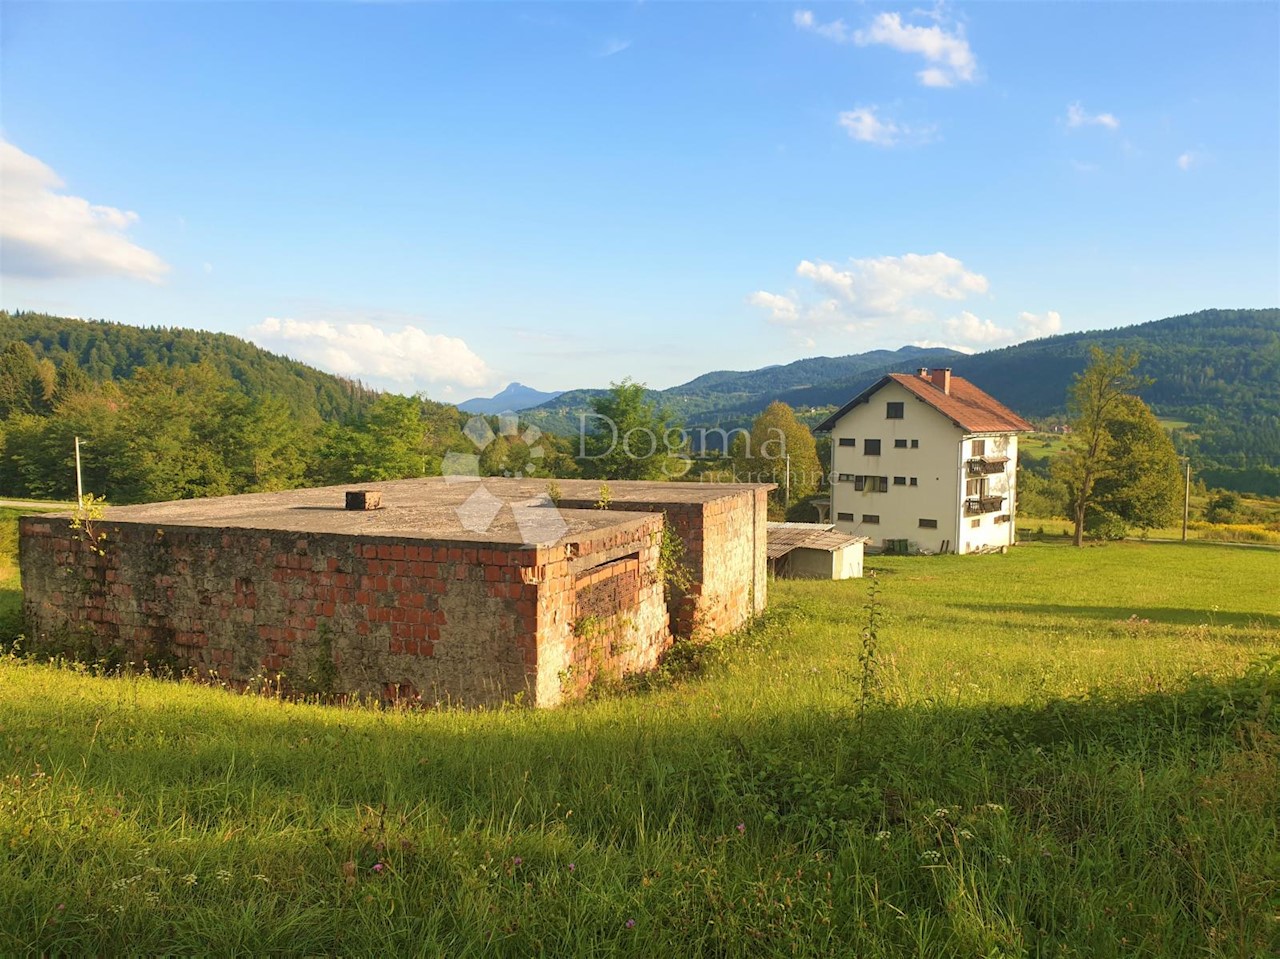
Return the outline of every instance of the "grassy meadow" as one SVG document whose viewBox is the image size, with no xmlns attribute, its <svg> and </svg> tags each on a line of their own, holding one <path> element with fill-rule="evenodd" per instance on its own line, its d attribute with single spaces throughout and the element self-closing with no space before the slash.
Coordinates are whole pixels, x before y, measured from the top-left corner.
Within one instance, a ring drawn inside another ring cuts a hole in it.
<svg viewBox="0 0 1280 959">
<path fill-rule="evenodd" d="M 854 582 L 773 582 L 769 613 L 749 631 L 711 646 L 679 648 L 662 674 L 558 711 L 412 712 L 299 704 L 135 676 L 97 678 L 82 668 L 0 659 L 0 955 L 163 953 L 238 955 L 604 956 L 1214 956 L 1258 959 L 1280 949 L 1280 720 L 1272 701 L 1280 686 L 1280 557 L 1270 550 L 1129 543 L 1082 549 L 1036 542 L 1006 556 L 874 558 L 875 576 Z"/>
</svg>

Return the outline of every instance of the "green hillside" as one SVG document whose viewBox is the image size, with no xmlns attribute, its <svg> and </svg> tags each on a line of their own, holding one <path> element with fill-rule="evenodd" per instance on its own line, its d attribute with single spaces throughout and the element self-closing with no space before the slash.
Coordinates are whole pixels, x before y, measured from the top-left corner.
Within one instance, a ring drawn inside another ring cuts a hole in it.
<svg viewBox="0 0 1280 959">
<path fill-rule="evenodd" d="M 49 360 L 65 379 L 79 377 L 95 383 L 130 380 L 136 369 L 157 366 L 173 368 L 203 364 L 236 382 L 249 398 L 272 396 L 284 401 L 295 415 L 329 421 L 349 418 L 365 411 L 378 394 L 359 382 L 330 374 L 263 349 L 243 339 L 227 334 L 172 327 L 143 328 L 112 322 L 66 318 L 37 313 L 0 311 L 0 350 L 18 341 L 31 347 L 37 360 Z M 0 417 L 9 412 L 0 408 Z"/>
<path fill-rule="evenodd" d="M 775 398 L 795 407 L 811 423 L 819 417 L 805 411 L 829 409 L 842 404 L 888 372 L 909 372 L 920 366 L 948 365 L 1023 415 L 1034 418 L 1062 415 L 1071 378 L 1085 366 L 1090 345 L 1137 350 L 1143 359 L 1138 371 L 1154 381 L 1142 396 L 1162 418 L 1187 424 L 1175 430 L 1175 440 L 1211 485 L 1280 495 L 1280 309 L 1210 310 L 1117 329 L 1064 334 L 970 356 L 949 351 L 908 348 L 835 358 L 821 357 L 744 373 L 713 373 L 653 395 L 692 426 L 742 426 Z M 593 391 L 572 391 L 532 411 L 548 429 L 573 433 Z"/>
</svg>

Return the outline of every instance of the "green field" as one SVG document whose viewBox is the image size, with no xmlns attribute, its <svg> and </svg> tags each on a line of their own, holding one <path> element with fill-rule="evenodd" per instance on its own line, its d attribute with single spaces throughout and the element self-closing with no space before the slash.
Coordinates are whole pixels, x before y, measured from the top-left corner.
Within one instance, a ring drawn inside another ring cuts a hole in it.
<svg viewBox="0 0 1280 959">
<path fill-rule="evenodd" d="M 1128 543 L 1085 549 L 1034 543 L 1005 556 L 876 559 L 876 577 L 841 583 L 773 583 L 768 617 L 732 642 L 691 650 L 649 685 L 557 711 L 409 712 L 311 706 L 138 677 L 96 678 L 77 668 L 0 660 L 0 747 L 8 762 L 0 797 L 0 954 L 198 954 L 782 956 L 1269 956 L 1280 941 L 1280 720 L 1268 704 L 1280 684 L 1280 608 L 1273 551 Z M 871 588 L 879 592 L 876 642 L 863 644 Z"/>
</svg>

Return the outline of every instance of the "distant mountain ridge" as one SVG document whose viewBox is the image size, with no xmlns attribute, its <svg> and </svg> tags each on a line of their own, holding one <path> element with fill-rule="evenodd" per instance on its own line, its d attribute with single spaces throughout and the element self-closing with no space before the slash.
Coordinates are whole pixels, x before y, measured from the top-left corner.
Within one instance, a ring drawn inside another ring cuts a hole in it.
<svg viewBox="0 0 1280 959">
<path fill-rule="evenodd" d="M 742 425 L 773 401 L 826 385 L 870 378 L 869 382 L 886 373 L 920 366 L 947 365 L 965 354 L 945 348 L 906 346 L 894 351 L 880 350 L 840 357 L 814 357 L 752 371 L 716 371 L 703 374 L 686 383 L 660 391 L 649 391 L 650 397 L 692 427 Z M 523 417 L 552 432 L 577 433 L 580 414 L 589 411 L 591 398 L 604 393 L 605 389 L 581 389 L 565 392 L 555 399 L 527 411 Z"/>
<path fill-rule="evenodd" d="M 555 399 L 561 395 L 563 391 L 541 391 L 517 382 L 512 382 L 494 397 L 478 397 L 458 403 L 457 408 L 465 412 L 487 415 L 497 414 L 508 411 L 516 412 L 528 409 Z"/>
<path fill-rule="evenodd" d="M 1067 333 L 971 355 L 949 350 L 911 347 L 839 357 L 816 357 L 753 371 L 709 373 L 651 396 L 692 428 L 745 426 L 769 403 L 778 399 L 792 406 L 812 426 L 827 411 L 846 402 L 888 372 L 912 372 L 920 366 L 948 366 L 1024 416 L 1032 419 L 1062 415 L 1071 378 L 1085 367 L 1093 344 L 1111 351 L 1120 345 L 1141 355 L 1139 372 L 1153 380 L 1142 396 L 1159 415 L 1191 424 L 1175 433 L 1176 442 L 1210 480 L 1239 488 L 1280 494 L 1280 308 L 1201 311 L 1120 328 Z M 547 430 L 574 436 L 596 390 L 573 390 L 522 414 Z"/>
</svg>

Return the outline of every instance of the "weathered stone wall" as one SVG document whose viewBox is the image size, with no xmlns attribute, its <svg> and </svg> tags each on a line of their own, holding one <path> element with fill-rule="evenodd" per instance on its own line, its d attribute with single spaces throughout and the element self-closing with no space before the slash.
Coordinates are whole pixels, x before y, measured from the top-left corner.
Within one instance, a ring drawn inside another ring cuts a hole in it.
<svg viewBox="0 0 1280 959">
<path fill-rule="evenodd" d="M 129 661 L 166 661 L 235 683 L 280 675 L 296 690 L 478 705 L 494 704 L 522 697 L 543 706 L 560 701 L 563 677 L 576 693 L 601 670 L 620 672 L 652 666 L 669 640 L 660 583 L 654 590 L 659 518 L 558 547 L 527 547 L 135 523 L 108 524 L 103 556 L 93 552 L 63 518 L 24 518 L 19 538 L 27 620 L 36 637 L 86 633 L 102 648 L 118 648 Z M 578 572 L 613 558 L 609 551 L 633 553 L 635 588 L 625 594 L 630 604 L 602 626 L 589 652 L 574 634 Z"/>
<path fill-rule="evenodd" d="M 716 634 L 735 630 L 764 610 L 767 599 L 767 487 L 737 489 L 707 501 L 665 501 L 659 492 L 651 492 L 652 499 L 643 502 L 630 498 L 616 503 L 619 510 L 661 512 L 684 546 L 682 561 L 688 570 L 693 583 L 686 592 L 673 595 L 669 611 L 673 633 L 687 637 L 701 631 Z M 564 499 L 559 504 L 565 508 L 591 508 L 592 501 Z"/>
<path fill-rule="evenodd" d="M 662 584 L 656 570 L 664 520 L 658 515 L 643 517 L 636 531 L 600 531 L 555 555 L 551 554 L 535 574 L 545 587 L 539 592 L 538 615 L 539 648 L 537 698 L 541 705 L 578 697 L 597 678 L 615 678 L 654 667 L 671 642 Z"/>
</svg>

